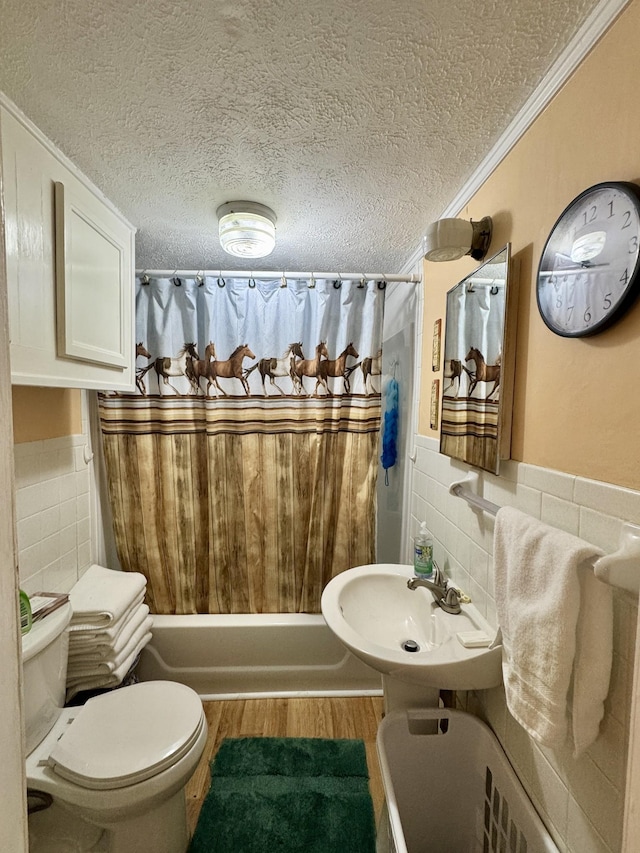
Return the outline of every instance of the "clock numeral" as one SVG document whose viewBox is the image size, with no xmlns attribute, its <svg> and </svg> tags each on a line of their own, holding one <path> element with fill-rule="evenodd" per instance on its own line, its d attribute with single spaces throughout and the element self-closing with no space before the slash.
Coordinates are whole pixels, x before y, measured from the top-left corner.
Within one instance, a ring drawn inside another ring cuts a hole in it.
<svg viewBox="0 0 640 853">
<path fill-rule="evenodd" d="M 592 318 L 590 307 L 587 307 L 587 308 L 583 316 L 584 322 L 586 323 L 590 323 Z"/>
<path fill-rule="evenodd" d="M 630 226 L 631 222 L 631 211 L 626 210 L 623 214 L 624 219 L 625 217 L 624 223 L 622 226 L 622 230 L 627 228 Z"/>
<path fill-rule="evenodd" d="M 629 253 L 634 255 L 637 251 L 638 247 L 638 239 L 637 235 L 633 235 L 630 239 L 629 244 L 630 244 Z"/>
<path fill-rule="evenodd" d="M 568 306 L 567 307 L 567 324 L 571 323 L 572 314 L 575 307 L 574 305 L 570 305 Z"/>
<path fill-rule="evenodd" d="M 613 205 L 614 204 L 613 200 L 611 201 L 610 201 L 608 205 L 609 207 L 609 213 L 608 218 L 612 218 L 614 216 Z"/>
<path fill-rule="evenodd" d="M 610 292 L 606 294 L 605 294 L 603 302 L 603 308 L 604 310 L 608 310 L 611 306 L 612 305 L 611 292 Z"/>
<path fill-rule="evenodd" d="M 555 304 L 557 309 L 559 309 L 562 307 L 563 303 L 563 302 L 560 296 L 557 296 Z"/>
<path fill-rule="evenodd" d="M 624 272 L 618 281 L 622 282 L 625 286 L 627 284 L 628 280 L 628 271 L 626 268 Z"/>
<path fill-rule="evenodd" d="M 593 205 L 587 210 L 583 211 L 583 218 L 584 220 L 583 225 L 587 225 L 589 223 L 594 221 L 597 217 L 597 205 Z"/>
</svg>

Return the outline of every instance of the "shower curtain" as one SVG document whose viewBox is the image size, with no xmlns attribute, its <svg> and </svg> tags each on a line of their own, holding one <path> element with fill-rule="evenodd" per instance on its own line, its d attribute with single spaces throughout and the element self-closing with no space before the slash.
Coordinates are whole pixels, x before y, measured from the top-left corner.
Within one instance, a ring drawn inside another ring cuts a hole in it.
<svg viewBox="0 0 640 853">
<path fill-rule="evenodd" d="M 366 379 L 366 368 L 381 351 L 384 285 L 376 281 L 258 280 L 251 278 L 147 278 L 136 280 L 137 394 L 100 394 L 99 409 L 117 549 L 123 570 L 140 571 L 147 577 L 149 602 L 154 613 L 216 613 L 319 612 L 322 589 L 335 573 L 375 560 L 375 499 L 380 418 L 380 394 Z"/>
</svg>

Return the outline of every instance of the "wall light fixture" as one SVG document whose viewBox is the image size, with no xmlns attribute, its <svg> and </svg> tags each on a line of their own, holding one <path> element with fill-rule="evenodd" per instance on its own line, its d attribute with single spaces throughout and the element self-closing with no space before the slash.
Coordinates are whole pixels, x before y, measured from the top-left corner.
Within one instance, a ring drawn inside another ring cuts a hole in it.
<svg viewBox="0 0 640 853">
<path fill-rule="evenodd" d="M 482 260 L 486 255 L 491 241 L 492 231 L 492 217 L 484 217 L 479 221 L 475 222 L 456 218 L 447 218 L 439 220 L 429 226 L 423 239 L 423 253 L 426 260 L 433 261 L 453 261 L 468 255 L 478 261 Z"/>
</svg>

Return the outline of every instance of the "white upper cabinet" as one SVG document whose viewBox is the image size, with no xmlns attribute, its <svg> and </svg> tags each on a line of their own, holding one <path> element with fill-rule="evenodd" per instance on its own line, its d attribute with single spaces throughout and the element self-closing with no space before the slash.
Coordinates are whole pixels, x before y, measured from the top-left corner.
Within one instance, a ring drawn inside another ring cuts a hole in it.
<svg viewBox="0 0 640 853">
<path fill-rule="evenodd" d="M 12 382 L 16 384 L 129 391 L 135 389 L 134 252 L 135 230 L 78 169 L 9 102 L 0 95 L 0 137 L 1 143 Z"/>
</svg>

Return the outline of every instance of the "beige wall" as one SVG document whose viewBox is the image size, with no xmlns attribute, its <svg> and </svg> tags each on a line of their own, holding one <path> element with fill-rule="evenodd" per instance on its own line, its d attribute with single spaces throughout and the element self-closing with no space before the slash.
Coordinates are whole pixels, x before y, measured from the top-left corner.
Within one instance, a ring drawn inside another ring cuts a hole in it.
<svg viewBox="0 0 640 853">
<path fill-rule="evenodd" d="M 515 391 L 512 443 L 512 459 L 635 489 L 640 489 L 640 299 L 617 325 L 591 338 L 565 339 L 551 333 L 540 318 L 536 304 L 535 277 L 543 245 L 558 215 L 580 191 L 603 180 L 624 180 L 640 183 L 640 110 L 637 103 L 640 86 L 640 0 L 633 1 L 580 67 L 459 215 L 476 220 L 491 214 L 495 223 L 490 255 L 509 241 L 520 270 L 520 292 L 517 329 Z M 431 332 L 435 318 L 444 317 L 446 291 L 477 266 L 469 257 L 455 263 L 425 263 L 424 344 L 419 433 L 434 436 L 429 426 L 431 379 Z"/>
<path fill-rule="evenodd" d="M 81 403 L 81 392 L 76 389 L 45 388 L 26 386 L 13 386 L 12 391 L 14 440 L 16 444 L 74 435 L 82 434 Z"/>
</svg>

